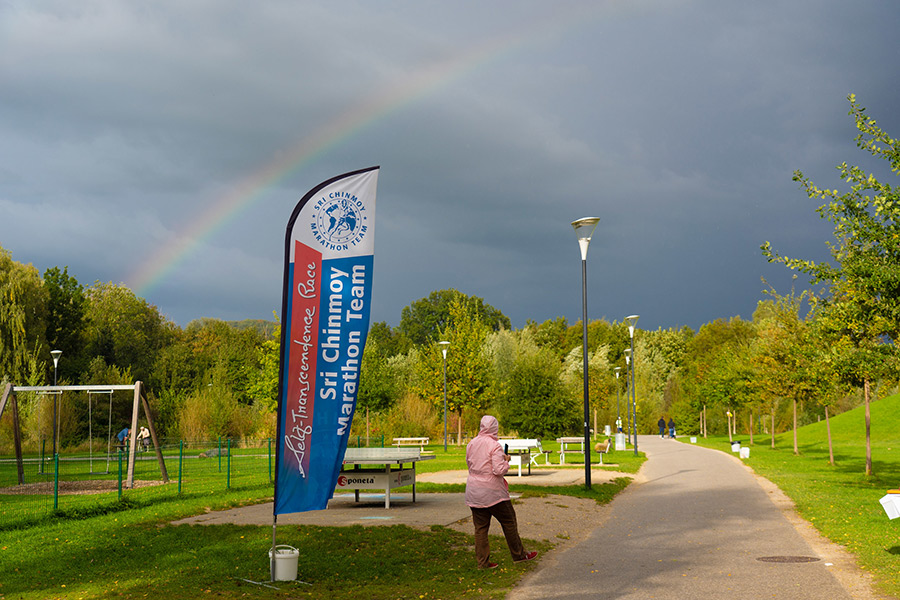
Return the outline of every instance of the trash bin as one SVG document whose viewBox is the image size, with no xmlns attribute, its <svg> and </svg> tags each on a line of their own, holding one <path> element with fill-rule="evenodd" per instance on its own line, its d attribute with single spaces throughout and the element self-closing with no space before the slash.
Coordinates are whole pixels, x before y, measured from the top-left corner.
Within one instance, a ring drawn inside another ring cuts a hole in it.
<svg viewBox="0 0 900 600">
<path fill-rule="evenodd" d="M 689 438 L 691 439 L 690 440 L 691 444 L 696 444 L 697 442 L 697 437 L 693 436 Z"/>
<path fill-rule="evenodd" d="M 744 459 L 749 458 L 750 452 L 750 448 L 744 447 L 740 449 L 740 458 Z"/>
<path fill-rule="evenodd" d="M 627 449 L 626 434 L 621 432 L 616 434 L 615 439 L 615 451 L 623 451 Z"/>
</svg>

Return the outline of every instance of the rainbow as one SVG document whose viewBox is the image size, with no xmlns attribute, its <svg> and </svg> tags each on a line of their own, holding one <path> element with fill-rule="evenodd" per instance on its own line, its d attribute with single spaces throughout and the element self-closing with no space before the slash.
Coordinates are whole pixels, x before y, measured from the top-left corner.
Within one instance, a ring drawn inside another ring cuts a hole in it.
<svg viewBox="0 0 900 600">
<path fill-rule="evenodd" d="M 320 156 L 381 119 L 426 96 L 484 65 L 501 59 L 516 49 L 560 35 L 593 20 L 603 3 L 589 5 L 558 12 L 548 19 L 545 14 L 528 26 L 501 36 L 494 36 L 460 54 L 435 63 L 394 82 L 325 123 L 293 146 L 278 154 L 275 160 L 236 182 L 226 194 L 212 202 L 210 206 L 176 234 L 175 239 L 165 244 L 149 256 L 125 281 L 139 296 L 146 296 L 203 243 L 259 199 L 265 190 L 304 167 Z"/>
</svg>

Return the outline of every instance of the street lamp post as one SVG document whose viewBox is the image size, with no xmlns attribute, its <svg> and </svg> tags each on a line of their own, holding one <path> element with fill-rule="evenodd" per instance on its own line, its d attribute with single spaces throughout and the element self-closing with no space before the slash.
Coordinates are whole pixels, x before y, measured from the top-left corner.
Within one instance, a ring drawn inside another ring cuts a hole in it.
<svg viewBox="0 0 900 600">
<path fill-rule="evenodd" d="M 590 428 L 589 423 L 589 375 L 587 313 L 587 275 L 586 258 L 591 237 L 600 219 L 596 217 L 584 217 L 571 223 L 574 229 L 581 253 L 582 263 L 583 339 L 583 384 L 584 406 L 584 448 L 585 470 L 585 488 L 591 490 Z"/>
<path fill-rule="evenodd" d="M 633 420 L 631 397 L 633 389 L 633 383 L 629 382 L 629 376 L 631 372 L 631 348 L 624 348 L 624 354 L 626 362 L 626 381 L 628 392 L 626 395 L 626 415 L 629 419 L 629 423 L 627 427 L 627 439 L 632 441 L 634 443 L 632 436 L 632 428 L 630 424 Z"/>
<path fill-rule="evenodd" d="M 53 432 L 53 450 L 54 456 L 57 452 L 57 432 L 58 426 L 57 422 L 58 418 L 58 394 L 54 392 Z M 57 385 L 58 362 L 61 356 L 62 352 L 61 350 L 52 350 L 51 354 L 54 364 L 54 386 Z"/>
<path fill-rule="evenodd" d="M 620 375 L 621 367 L 615 367 L 616 386 L 617 398 L 617 409 L 616 430 L 617 435 L 621 430 L 620 406 L 619 393 L 619 379 Z"/>
<path fill-rule="evenodd" d="M 632 384 L 632 406 L 633 418 L 634 440 L 634 451 L 636 457 L 638 452 L 636 415 L 636 395 L 634 385 L 636 362 L 636 356 L 634 352 L 634 337 L 635 327 L 640 315 L 631 315 L 625 318 L 628 323 L 630 339 L 632 364 L 631 370 Z"/>
<path fill-rule="evenodd" d="M 447 371 L 446 367 L 447 349 L 450 344 L 448 340 L 438 342 L 441 347 L 443 358 L 443 403 L 444 413 L 443 417 L 444 423 L 444 448 L 445 454 L 448 450 L 447 443 Z"/>
</svg>

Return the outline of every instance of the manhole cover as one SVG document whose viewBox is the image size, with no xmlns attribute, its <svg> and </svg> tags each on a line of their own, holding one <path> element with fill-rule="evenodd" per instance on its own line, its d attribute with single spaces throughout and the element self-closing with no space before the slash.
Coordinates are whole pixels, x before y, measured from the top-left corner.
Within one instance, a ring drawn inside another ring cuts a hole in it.
<svg viewBox="0 0 900 600">
<path fill-rule="evenodd" d="M 819 558 L 806 556 L 768 556 L 766 557 L 760 557 L 756 559 L 761 562 L 778 563 L 806 563 L 819 561 Z"/>
</svg>

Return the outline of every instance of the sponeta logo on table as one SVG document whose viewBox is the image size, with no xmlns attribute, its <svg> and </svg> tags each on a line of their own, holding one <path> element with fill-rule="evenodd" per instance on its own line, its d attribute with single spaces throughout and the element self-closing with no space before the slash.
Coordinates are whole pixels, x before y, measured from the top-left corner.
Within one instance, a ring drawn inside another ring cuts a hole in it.
<svg viewBox="0 0 900 600">
<path fill-rule="evenodd" d="M 344 487 L 348 485 L 373 484 L 375 483 L 374 478 L 370 477 L 356 477 L 350 478 L 343 476 L 339 476 L 337 481 L 338 487 Z"/>
</svg>

